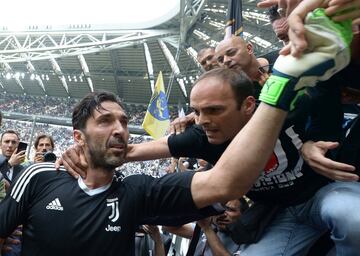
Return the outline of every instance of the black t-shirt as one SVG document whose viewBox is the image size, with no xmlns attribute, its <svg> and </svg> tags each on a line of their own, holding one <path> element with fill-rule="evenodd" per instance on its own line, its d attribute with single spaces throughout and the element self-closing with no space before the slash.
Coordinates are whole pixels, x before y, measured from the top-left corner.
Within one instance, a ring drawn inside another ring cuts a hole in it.
<svg viewBox="0 0 360 256">
<path fill-rule="evenodd" d="M 173 157 L 192 157 L 206 160 L 208 162 L 214 165 L 228 146 L 231 141 L 221 144 L 217 145 L 209 143 L 206 135 L 201 126 L 193 125 L 194 126 L 187 127 L 185 132 L 177 135 L 173 135 L 169 136 L 168 140 L 168 144 L 170 152 Z"/>
<path fill-rule="evenodd" d="M 166 216 L 170 215 L 179 216 L 192 214 L 197 215 L 202 214 L 202 210 L 197 210 L 192 199 L 190 188 L 193 172 L 179 174 L 167 175 L 162 178 L 155 178 L 145 175 L 135 175 L 122 179 L 114 177 L 112 183 L 106 186 L 92 190 L 88 189 L 81 180 L 76 180 L 63 170 L 59 172 L 55 171 L 53 164 L 45 163 L 33 165 L 20 174 L 15 182 L 11 187 L 10 191 L 0 206 L 0 237 L 7 237 L 19 224 L 23 224 L 23 234 L 22 255 L 59 255 L 64 256 L 77 255 L 134 255 L 134 236 L 136 228 L 142 223 L 144 218 L 156 216 Z M 212 207 L 201 209 L 205 212 L 219 213 Z"/>
<path fill-rule="evenodd" d="M 272 155 L 269 160 L 264 170 L 248 194 L 249 197 L 254 200 L 264 200 L 269 202 L 280 203 L 284 205 L 295 205 L 309 199 L 320 188 L 329 183 L 328 179 L 316 173 L 307 166 L 299 152 L 305 139 L 313 139 L 334 140 L 339 137 L 341 130 L 341 114 L 339 96 L 336 92 L 338 89 L 333 82 L 326 82 L 326 84 L 315 88 L 298 99 L 296 109 L 289 113 L 281 131 Z M 230 142 L 219 145 L 213 145 L 208 142 L 205 132 L 198 126 L 193 126 L 186 129 L 183 134 L 169 136 L 168 141 L 169 148 L 172 155 L 177 157 L 186 156 L 201 158 L 213 164 L 215 164 Z"/>
</svg>

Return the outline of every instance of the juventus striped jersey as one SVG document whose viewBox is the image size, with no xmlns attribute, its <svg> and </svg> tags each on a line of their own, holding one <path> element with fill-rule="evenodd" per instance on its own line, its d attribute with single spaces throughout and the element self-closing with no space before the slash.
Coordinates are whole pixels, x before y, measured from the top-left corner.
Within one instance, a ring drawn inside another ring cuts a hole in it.
<svg viewBox="0 0 360 256">
<path fill-rule="evenodd" d="M 62 256 L 81 255 L 93 256 L 106 255 L 134 255 L 134 233 L 139 224 L 146 218 L 157 216 L 164 216 L 173 215 L 178 217 L 191 215 L 203 217 L 217 213 L 213 207 L 197 210 L 193 202 L 190 190 L 190 184 L 193 176 L 191 172 L 179 174 L 167 175 L 161 178 L 155 178 L 145 175 L 134 175 L 122 179 L 115 176 L 111 184 L 92 190 L 88 189 L 81 179 L 77 180 L 72 177 L 63 169 L 56 171 L 53 164 L 49 163 L 33 164 L 18 175 L 17 179 L 12 185 L 8 194 L 0 206 L 0 237 L 4 238 L 10 234 L 19 224 L 23 224 L 23 234 L 22 255 Z"/>
</svg>

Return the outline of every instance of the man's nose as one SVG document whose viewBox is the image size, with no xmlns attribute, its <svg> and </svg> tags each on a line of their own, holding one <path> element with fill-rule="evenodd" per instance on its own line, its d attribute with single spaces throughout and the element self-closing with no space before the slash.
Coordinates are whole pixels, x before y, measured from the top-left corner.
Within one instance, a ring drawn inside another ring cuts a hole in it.
<svg viewBox="0 0 360 256">
<path fill-rule="evenodd" d="M 231 58 L 225 55 L 224 58 L 224 65 L 228 67 L 229 66 L 231 62 Z"/>
<path fill-rule="evenodd" d="M 209 121 L 208 117 L 204 114 L 200 113 L 198 116 L 197 120 L 197 124 L 202 125 L 208 123 L 209 123 Z"/>
<path fill-rule="evenodd" d="M 114 134 L 124 134 L 127 129 L 126 129 L 122 123 L 123 122 L 117 121 L 116 121 L 114 125 L 114 129 L 113 130 Z"/>
</svg>

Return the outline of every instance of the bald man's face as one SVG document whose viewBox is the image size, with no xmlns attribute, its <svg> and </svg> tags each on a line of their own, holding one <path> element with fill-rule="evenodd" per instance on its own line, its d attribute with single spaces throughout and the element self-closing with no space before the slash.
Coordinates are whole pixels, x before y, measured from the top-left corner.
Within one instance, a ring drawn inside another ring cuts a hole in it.
<svg viewBox="0 0 360 256">
<path fill-rule="evenodd" d="M 200 52 L 197 58 L 198 61 L 205 71 L 208 71 L 215 68 L 219 66 L 215 57 L 215 50 L 212 48 L 208 48 L 201 51 Z"/>
<path fill-rule="evenodd" d="M 215 50 L 215 54 L 218 64 L 222 66 L 235 70 L 244 70 L 245 72 L 249 65 L 251 65 L 252 55 L 252 45 L 246 42 L 239 37 L 232 37 L 221 41 Z"/>
</svg>

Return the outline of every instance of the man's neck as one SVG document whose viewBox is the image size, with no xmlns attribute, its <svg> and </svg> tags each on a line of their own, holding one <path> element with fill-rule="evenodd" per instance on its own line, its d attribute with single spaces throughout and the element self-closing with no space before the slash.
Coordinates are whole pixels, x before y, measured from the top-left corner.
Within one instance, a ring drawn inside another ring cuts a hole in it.
<svg viewBox="0 0 360 256">
<path fill-rule="evenodd" d="M 86 173 L 86 178 L 83 180 L 85 185 L 90 189 L 95 189 L 104 186 L 108 184 L 112 181 L 114 175 L 114 171 L 111 171 L 105 170 L 101 168 L 95 168 L 89 167 Z"/>
<path fill-rule="evenodd" d="M 252 61 L 251 65 L 249 65 L 249 67 L 246 73 L 247 73 L 251 80 L 256 81 L 258 81 L 259 80 L 261 76 L 261 71 L 260 73 L 259 69 L 261 66 L 259 62 L 254 58 Z"/>
</svg>

